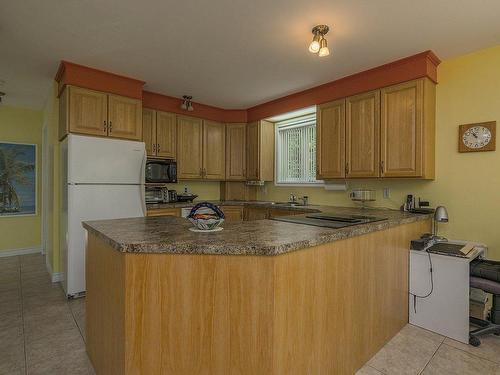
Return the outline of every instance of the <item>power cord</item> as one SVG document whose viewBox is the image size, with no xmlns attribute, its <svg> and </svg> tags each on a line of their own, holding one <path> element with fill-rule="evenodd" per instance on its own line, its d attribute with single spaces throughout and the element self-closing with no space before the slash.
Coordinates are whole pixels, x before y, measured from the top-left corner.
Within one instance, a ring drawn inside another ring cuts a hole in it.
<svg viewBox="0 0 500 375">
<path fill-rule="evenodd" d="M 413 303 L 414 311 L 415 315 L 417 313 L 416 306 L 417 298 L 423 299 L 427 298 L 432 294 L 434 289 L 433 274 L 433 267 L 432 263 L 431 254 L 427 251 L 428 258 L 429 262 L 430 279 L 431 283 L 431 288 L 429 292 L 425 295 L 419 295 L 411 293 L 409 294 L 414 297 L 413 298 Z"/>
</svg>

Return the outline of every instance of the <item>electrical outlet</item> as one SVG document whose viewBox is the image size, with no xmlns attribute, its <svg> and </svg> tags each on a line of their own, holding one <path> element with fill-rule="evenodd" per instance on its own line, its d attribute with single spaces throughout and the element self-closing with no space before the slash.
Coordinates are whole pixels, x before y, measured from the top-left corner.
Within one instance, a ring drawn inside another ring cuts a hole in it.
<svg viewBox="0 0 500 375">
<path fill-rule="evenodd" d="M 390 199 L 390 197 L 391 193 L 390 188 L 384 188 L 383 191 L 383 195 L 384 199 Z"/>
</svg>

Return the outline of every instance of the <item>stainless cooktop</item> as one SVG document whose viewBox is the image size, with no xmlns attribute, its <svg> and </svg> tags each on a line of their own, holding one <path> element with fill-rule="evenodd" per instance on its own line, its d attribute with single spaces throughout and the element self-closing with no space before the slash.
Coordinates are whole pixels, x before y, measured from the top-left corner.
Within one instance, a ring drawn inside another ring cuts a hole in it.
<svg viewBox="0 0 500 375">
<path fill-rule="evenodd" d="M 388 218 L 359 215 L 341 215 L 318 213 L 316 214 L 312 214 L 296 216 L 288 216 L 272 217 L 273 220 L 293 223 L 332 228 L 340 228 L 363 224 L 374 222 L 387 220 Z"/>
</svg>

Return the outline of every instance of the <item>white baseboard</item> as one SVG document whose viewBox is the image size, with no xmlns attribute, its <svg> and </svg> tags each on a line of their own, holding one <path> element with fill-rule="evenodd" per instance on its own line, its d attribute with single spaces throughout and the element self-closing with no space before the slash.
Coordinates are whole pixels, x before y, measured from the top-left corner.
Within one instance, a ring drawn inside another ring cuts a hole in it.
<svg viewBox="0 0 500 375">
<path fill-rule="evenodd" d="M 32 248 L 24 248 L 9 250 L 0 251 L 0 258 L 3 257 L 15 256 L 24 255 L 28 254 L 41 253 L 42 251 L 41 247 L 36 247 Z"/>
<path fill-rule="evenodd" d="M 48 257 L 46 263 L 46 268 L 48 272 L 51 276 L 51 280 L 54 284 L 55 283 L 63 281 L 63 273 L 61 272 L 53 272 L 50 264 L 48 261 Z"/>
<path fill-rule="evenodd" d="M 52 281 L 53 283 L 62 282 L 63 280 L 63 273 L 61 272 L 56 272 L 52 273 Z"/>
</svg>

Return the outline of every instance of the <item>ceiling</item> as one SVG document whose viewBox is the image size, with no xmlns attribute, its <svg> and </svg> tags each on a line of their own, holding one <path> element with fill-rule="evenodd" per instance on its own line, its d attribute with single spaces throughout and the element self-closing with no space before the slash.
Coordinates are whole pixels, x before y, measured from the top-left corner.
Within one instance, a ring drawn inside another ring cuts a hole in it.
<svg viewBox="0 0 500 375">
<path fill-rule="evenodd" d="M 214 0 L 210 1 L 136 0 L 25 0 L 2 2 L 0 14 L 0 90 L 7 93 L 5 104 L 42 109 L 61 59 L 117 73 L 146 81 L 145 89 L 173 96 L 192 95 L 195 101 L 228 109 L 246 108 L 404 57 L 430 49 L 443 59 L 500 44 L 500 2 L 496 0 L 336 0 Z M 312 26 L 321 23 L 330 24 L 331 30 L 327 36 L 331 53 L 329 57 L 321 58 L 308 52 Z"/>
</svg>

